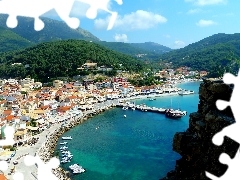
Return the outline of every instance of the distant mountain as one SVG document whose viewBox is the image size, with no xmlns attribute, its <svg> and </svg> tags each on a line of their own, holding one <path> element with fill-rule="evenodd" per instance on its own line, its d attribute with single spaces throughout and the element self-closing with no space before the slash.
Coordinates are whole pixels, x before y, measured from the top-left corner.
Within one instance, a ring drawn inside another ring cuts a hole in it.
<svg viewBox="0 0 240 180">
<path fill-rule="evenodd" d="M 146 50 L 153 53 L 160 54 L 161 54 L 172 51 L 172 49 L 168 47 L 161 45 L 157 43 L 151 42 L 147 42 L 143 43 L 130 43 L 131 46 L 142 49 Z"/>
<path fill-rule="evenodd" d="M 6 26 L 6 21 L 8 16 L 6 15 L 1 14 L 0 17 L 0 26 L 3 27 L 7 28 L 22 37 L 28 40 L 33 43 L 38 43 L 52 41 L 59 40 L 74 39 L 92 41 L 98 41 L 100 40 L 89 32 L 80 28 L 76 29 L 70 29 L 65 22 L 51 19 L 42 17 L 40 18 L 44 21 L 45 25 L 44 29 L 40 31 L 35 31 L 34 28 L 34 19 L 32 18 L 22 17 L 18 17 L 18 26 L 15 28 L 11 29 Z"/>
<path fill-rule="evenodd" d="M 161 61 L 166 62 L 171 62 L 176 66 L 187 66 L 191 67 L 195 69 L 200 69 L 209 71 L 212 76 L 222 75 L 225 71 L 230 72 L 237 72 L 239 67 L 240 61 L 240 33 L 232 34 L 227 34 L 219 33 L 203 39 L 195 43 L 189 45 L 183 48 L 166 53 L 162 54 L 160 57 Z"/>
<path fill-rule="evenodd" d="M 130 55 L 145 60 L 152 60 L 157 59 L 159 55 L 172 50 L 172 49 L 169 48 L 156 43 L 149 42 L 143 43 L 131 43 L 117 42 L 113 42 L 99 41 L 95 43 L 97 43 L 110 49 L 115 51 Z"/>
<path fill-rule="evenodd" d="M 134 56 L 141 53 L 149 53 L 149 51 L 143 49 L 137 48 L 128 43 L 120 42 L 111 42 L 101 41 L 97 41 L 99 42 L 95 42 L 105 47 L 115 51 L 130 55 Z"/>
<path fill-rule="evenodd" d="M 0 44 L 1 44 L 0 48 L 0 52 L 4 52 L 11 51 L 21 48 L 25 48 L 30 46 L 34 44 L 32 43 L 26 39 L 22 37 L 10 30 L 6 28 L 2 27 L 0 27 Z"/>
<path fill-rule="evenodd" d="M 67 77 L 72 77 L 78 75 L 86 75 L 88 72 L 77 69 L 83 65 L 87 61 L 95 62 L 98 63 L 98 66 L 104 66 L 113 68 L 113 70 L 108 73 L 113 73 L 117 70 L 123 70 L 135 72 L 139 72 L 148 67 L 144 63 L 130 56 L 110 50 L 100 45 L 95 43 L 82 40 L 63 40 L 51 42 L 42 43 L 20 51 L 6 53 L 0 57 L 0 62 L 2 63 L 0 67 L 0 77 L 25 77 L 29 75 L 33 78 L 40 81 L 45 82 L 49 80 L 48 78 Z"/>
</svg>

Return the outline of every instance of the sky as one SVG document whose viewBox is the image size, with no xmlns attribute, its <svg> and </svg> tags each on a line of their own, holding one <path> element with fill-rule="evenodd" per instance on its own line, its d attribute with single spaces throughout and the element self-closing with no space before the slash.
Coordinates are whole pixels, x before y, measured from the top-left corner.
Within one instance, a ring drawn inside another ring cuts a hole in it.
<svg viewBox="0 0 240 180">
<path fill-rule="evenodd" d="M 80 19 L 80 27 L 90 32 L 102 41 L 134 43 L 153 42 L 166 46 L 173 49 L 179 49 L 208 37 L 218 33 L 224 33 L 228 34 L 239 33 L 240 29 L 240 1 L 238 0 L 122 0 L 122 4 L 118 5 L 117 0 L 91 0 L 89 1 L 104 3 L 109 1 L 108 6 L 108 10 L 119 13 L 112 29 L 107 30 L 107 26 L 109 21 L 110 13 L 102 10 L 99 10 L 95 19 L 91 19 L 87 18 L 86 13 L 90 6 L 82 0 L 76 0 L 73 5 L 70 16 Z M 58 19 L 58 17 L 52 13 L 48 13 L 46 16 L 54 19 Z"/>
</svg>

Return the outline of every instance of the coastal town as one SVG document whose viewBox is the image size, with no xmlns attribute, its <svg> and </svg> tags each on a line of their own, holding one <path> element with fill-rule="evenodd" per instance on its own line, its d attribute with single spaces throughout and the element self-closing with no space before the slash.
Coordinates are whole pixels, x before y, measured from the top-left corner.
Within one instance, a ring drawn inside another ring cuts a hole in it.
<svg viewBox="0 0 240 180">
<path fill-rule="evenodd" d="M 127 77 L 120 75 L 110 78 L 106 78 L 101 81 L 97 81 L 93 78 L 86 77 L 81 81 L 75 81 L 71 82 L 60 80 L 54 80 L 51 86 L 45 86 L 40 82 L 35 82 L 33 78 L 15 79 L 0 79 L 0 110 L 1 114 L 0 121 L 0 141 L 6 139 L 4 129 L 10 126 L 14 128 L 14 138 L 15 144 L 12 146 L 0 146 L 0 160 L 8 161 L 9 169 L 0 175 L 6 177 L 6 179 L 11 179 L 15 172 L 22 172 L 29 179 L 36 176 L 36 166 L 29 167 L 28 172 L 22 168 L 23 164 L 23 157 L 27 155 L 39 155 L 43 161 L 45 155 L 45 161 L 49 160 L 51 155 L 46 152 L 48 148 L 49 144 L 48 140 L 52 133 L 60 132 L 63 133 L 63 127 L 72 127 L 72 124 L 76 125 L 82 122 L 81 118 L 85 118 L 90 114 L 96 114 L 104 110 L 117 105 L 124 100 L 152 97 L 174 95 L 180 95 L 181 89 L 176 87 L 177 83 L 192 81 L 200 81 L 202 77 L 207 75 L 207 71 L 192 71 L 187 67 L 180 67 L 176 69 L 164 69 L 154 74 L 159 80 L 159 84 L 148 86 L 136 87 L 129 82 Z M 85 63 L 84 67 L 94 65 Z M 57 142 L 55 141 L 51 146 L 55 147 Z"/>
</svg>

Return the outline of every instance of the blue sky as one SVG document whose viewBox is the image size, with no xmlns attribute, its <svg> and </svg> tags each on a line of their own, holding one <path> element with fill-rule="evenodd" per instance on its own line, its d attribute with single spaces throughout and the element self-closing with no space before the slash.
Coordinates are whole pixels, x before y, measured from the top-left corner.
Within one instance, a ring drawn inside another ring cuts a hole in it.
<svg viewBox="0 0 240 180">
<path fill-rule="evenodd" d="M 79 0 L 74 3 L 71 15 L 79 18 L 81 22 L 80 27 L 89 31 L 102 40 L 114 42 L 117 41 L 133 43 L 140 42 L 155 42 L 168 47 L 175 49 L 181 48 L 214 34 L 221 33 L 231 34 L 240 32 L 240 10 L 240 0 L 122 0 L 123 4 L 119 5 L 113 0 L 109 4 L 108 8 L 112 11 L 118 12 L 118 17 L 112 29 L 107 31 L 108 18 L 110 14 L 103 11 L 99 11 L 97 17 L 94 19 L 88 19 L 86 16 L 86 10 L 90 7 L 86 4 L 80 3 Z M 55 18 L 52 14 L 47 16 L 50 17 Z"/>
</svg>

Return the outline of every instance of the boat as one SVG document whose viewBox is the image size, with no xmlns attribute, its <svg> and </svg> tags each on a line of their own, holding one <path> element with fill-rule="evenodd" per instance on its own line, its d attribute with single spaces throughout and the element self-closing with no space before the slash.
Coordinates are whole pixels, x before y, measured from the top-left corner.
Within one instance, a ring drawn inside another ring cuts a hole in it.
<svg viewBox="0 0 240 180">
<path fill-rule="evenodd" d="M 77 164 L 72 164 L 74 165 L 70 165 L 69 168 L 70 169 L 72 170 L 74 174 L 81 173 L 85 172 L 85 169 L 81 166 L 80 166 Z"/>
<path fill-rule="evenodd" d="M 126 110 L 129 108 L 126 106 L 125 106 L 121 109 Z"/>
<path fill-rule="evenodd" d="M 67 137 L 62 137 L 63 140 L 71 140 L 73 138 L 70 136 L 65 136 Z"/>
<path fill-rule="evenodd" d="M 61 142 L 60 145 L 66 145 L 68 143 L 66 142 Z"/>
<path fill-rule="evenodd" d="M 188 114 L 186 113 L 188 112 L 184 111 L 170 109 L 166 109 L 165 114 L 167 117 L 172 118 L 178 119 Z"/>
<path fill-rule="evenodd" d="M 178 94 L 182 96 L 185 95 L 195 94 L 194 93 L 194 91 L 190 90 L 183 90 L 178 93 Z"/>
<path fill-rule="evenodd" d="M 126 115 L 123 116 L 126 118 Z"/>
</svg>

